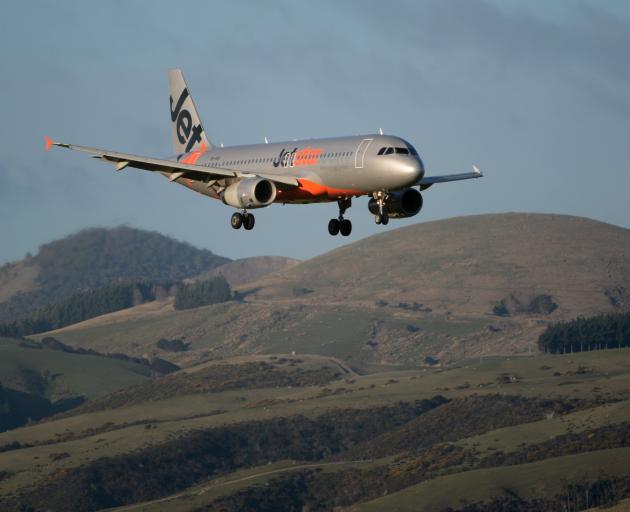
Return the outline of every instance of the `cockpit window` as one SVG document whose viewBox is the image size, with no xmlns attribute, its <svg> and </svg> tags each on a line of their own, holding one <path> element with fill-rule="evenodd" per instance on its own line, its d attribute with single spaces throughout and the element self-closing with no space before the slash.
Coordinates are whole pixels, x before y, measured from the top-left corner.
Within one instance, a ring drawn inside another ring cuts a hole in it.
<svg viewBox="0 0 630 512">
<path fill-rule="evenodd" d="M 377 154 L 380 155 L 387 155 L 396 154 L 407 155 L 411 154 L 417 156 L 417 152 L 410 146 L 406 147 L 384 147 L 380 148 Z"/>
<path fill-rule="evenodd" d="M 416 150 L 412 145 L 407 143 L 407 147 L 412 155 L 417 156 L 419 156 L 417 151 Z"/>
</svg>

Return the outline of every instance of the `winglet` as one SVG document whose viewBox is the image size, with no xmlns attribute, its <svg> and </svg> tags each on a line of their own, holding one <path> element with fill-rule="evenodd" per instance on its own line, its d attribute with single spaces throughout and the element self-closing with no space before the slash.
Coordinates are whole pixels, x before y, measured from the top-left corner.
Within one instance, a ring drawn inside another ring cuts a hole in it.
<svg viewBox="0 0 630 512">
<path fill-rule="evenodd" d="M 51 148 L 54 143 L 52 139 L 47 136 L 44 136 L 45 146 L 45 150 L 47 151 Z"/>
<path fill-rule="evenodd" d="M 483 174 L 481 170 L 475 165 L 473 165 L 473 171 L 481 176 L 483 176 Z"/>
</svg>

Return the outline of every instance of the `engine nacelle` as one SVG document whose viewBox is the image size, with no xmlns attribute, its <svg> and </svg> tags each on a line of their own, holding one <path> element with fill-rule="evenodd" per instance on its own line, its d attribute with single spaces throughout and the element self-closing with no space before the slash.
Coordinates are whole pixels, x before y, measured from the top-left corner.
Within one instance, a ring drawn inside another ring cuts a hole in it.
<svg viewBox="0 0 630 512">
<path fill-rule="evenodd" d="M 389 195 L 384 206 L 384 210 L 390 218 L 405 218 L 414 216 L 422 209 L 423 201 L 422 196 L 418 190 L 414 188 L 409 188 L 402 191 L 394 192 Z M 375 198 L 369 199 L 368 208 L 372 214 L 377 215 L 379 212 L 378 204 Z"/>
<path fill-rule="evenodd" d="M 272 181 L 262 178 L 246 178 L 232 184 L 227 187 L 221 195 L 221 199 L 226 204 L 238 208 L 259 208 L 267 206 L 272 203 L 275 199 L 277 192 L 276 186 Z"/>
</svg>

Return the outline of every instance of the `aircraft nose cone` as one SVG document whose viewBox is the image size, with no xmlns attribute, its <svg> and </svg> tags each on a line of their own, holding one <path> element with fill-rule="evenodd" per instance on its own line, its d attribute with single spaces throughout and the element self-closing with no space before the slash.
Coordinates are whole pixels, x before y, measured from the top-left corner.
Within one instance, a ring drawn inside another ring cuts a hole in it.
<svg viewBox="0 0 630 512">
<path fill-rule="evenodd" d="M 407 163 L 401 167 L 401 173 L 405 179 L 411 186 L 417 182 L 422 178 L 424 171 L 421 163 L 416 160 Z"/>
</svg>

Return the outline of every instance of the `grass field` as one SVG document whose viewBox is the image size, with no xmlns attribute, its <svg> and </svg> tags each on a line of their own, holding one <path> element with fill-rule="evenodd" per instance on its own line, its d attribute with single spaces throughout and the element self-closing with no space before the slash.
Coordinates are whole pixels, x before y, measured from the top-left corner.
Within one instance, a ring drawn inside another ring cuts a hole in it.
<svg viewBox="0 0 630 512">
<path fill-rule="evenodd" d="M 449 369 L 415 369 L 385 371 L 363 375 L 350 374 L 345 378 L 327 385 L 297 388 L 246 389 L 217 393 L 178 396 L 167 400 L 147 402 L 119 409 L 94 412 L 45 422 L 0 434 L 0 446 L 13 442 L 38 446 L 0 453 L 0 468 L 14 475 L 0 482 L 0 495 L 16 492 L 62 471 L 108 456 L 127 453 L 145 447 L 159 444 L 188 432 L 239 422 L 300 414 L 313 417 L 335 408 L 360 408 L 428 398 L 441 394 L 449 398 L 490 393 L 543 397 L 572 397 L 614 399 L 622 401 L 498 430 L 458 441 L 458 445 L 484 453 L 516 450 L 522 442 L 536 443 L 564 433 L 580 431 L 630 420 L 630 350 L 585 353 L 573 355 L 475 359 Z M 186 509 L 191 492 L 174 502 Z M 304 357 L 304 366 L 318 364 L 321 359 Z M 507 384 L 503 383 L 505 374 L 515 376 L 517 381 Z M 253 358 L 243 356 L 233 361 L 244 362 Z"/>
<path fill-rule="evenodd" d="M 0 382 L 5 386 L 40 395 L 53 401 L 64 397 L 82 395 L 93 398 L 107 394 L 117 389 L 141 382 L 150 376 L 150 370 L 147 366 L 128 361 L 123 361 L 88 355 L 71 354 L 46 348 L 38 349 L 22 347 L 17 340 L 5 339 L 0 338 Z"/>
<path fill-rule="evenodd" d="M 555 458 L 534 463 L 522 465 L 468 471 L 436 478 L 405 489 L 394 494 L 349 508 L 353 511 L 381 511 L 386 510 L 394 512 L 438 511 L 448 507 L 456 507 L 501 496 L 518 496 L 525 499 L 543 495 L 552 495 L 560 492 L 564 482 L 584 478 L 594 478 L 604 472 L 609 475 L 621 475 L 626 476 L 630 474 L 630 447 L 611 450 L 605 450 Z"/>
<path fill-rule="evenodd" d="M 232 302 L 185 311 L 174 311 L 168 306 L 143 305 L 52 332 L 34 336 L 36 340 L 51 335 L 71 346 L 89 347 L 101 351 L 119 351 L 136 355 L 151 354 L 170 359 L 180 365 L 189 366 L 210 358 L 229 357 L 243 354 L 308 353 L 341 358 L 352 366 L 365 369 L 374 364 L 404 364 L 411 367 L 422 364 L 426 356 L 453 358 L 466 352 L 461 340 L 478 338 L 487 333 L 487 327 L 495 320 L 475 317 L 456 318 L 391 308 L 345 306 L 341 305 L 313 306 L 278 303 L 247 303 Z M 178 354 L 166 353 L 157 349 L 156 342 L 161 338 L 184 338 L 191 343 L 190 351 Z"/>
</svg>

